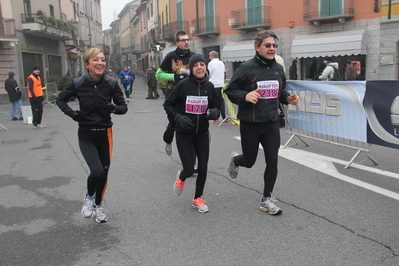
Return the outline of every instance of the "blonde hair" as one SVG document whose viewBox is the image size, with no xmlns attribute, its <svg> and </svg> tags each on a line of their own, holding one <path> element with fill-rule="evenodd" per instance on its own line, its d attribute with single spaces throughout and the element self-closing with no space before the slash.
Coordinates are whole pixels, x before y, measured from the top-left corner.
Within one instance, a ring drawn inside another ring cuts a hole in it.
<svg viewBox="0 0 399 266">
<path fill-rule="evenodd" d="M 102 49 L 98 48 L 91 48 L 87 50 L 86 50 L 83 56 L 83 61 L 88 64 L 89 63 L 89 59 L 95 56 L 99 53 L 104 53 L 104 51 Z"/>
</svg>

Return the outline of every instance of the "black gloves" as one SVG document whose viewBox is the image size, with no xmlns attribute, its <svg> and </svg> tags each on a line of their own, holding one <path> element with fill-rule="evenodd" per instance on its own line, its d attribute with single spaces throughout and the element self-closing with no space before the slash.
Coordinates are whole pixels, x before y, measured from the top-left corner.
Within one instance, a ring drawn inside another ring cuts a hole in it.
<svg viewBox="0 0 399 266">
<path fill-rule="evenodd" d="M 82 120 L 82 118 L 80 114 L 80 111 L 78 110 L 69 110 L 67 114 L 69 116 L 75 121 L 78 122 Z"/>
<path fill-rule="evenodd" d="M 219 117 L 220 113 L 218 108 L 212 108 L 208 110 L 210 112 L 207 115 L 207 119 L 210 120 L 217 120 Z"/>
<path fill-rule="evenodd" d="M 177 82 L 181 81 L 182 80 L 187 77 L 188 77 L 188 75 L 183 73 L 181 74 L 174 74 L 174 81 Z"/>
<path fill-rule="evenodd" d="M 187 131 L 193 128 L 193 126 L 194 126 L 189 117 L 180 115 L 181 114 L 177 114 L 174 119 L 174 120 L 183 130 Z"/>
<path fill-rule="evenodd" d="M 115 105 L 113 103 L 109 103 L 105 105 L 104 108 L 108 111 L 112 113 L 116 112 L 115 111 Z"/>
</svg>

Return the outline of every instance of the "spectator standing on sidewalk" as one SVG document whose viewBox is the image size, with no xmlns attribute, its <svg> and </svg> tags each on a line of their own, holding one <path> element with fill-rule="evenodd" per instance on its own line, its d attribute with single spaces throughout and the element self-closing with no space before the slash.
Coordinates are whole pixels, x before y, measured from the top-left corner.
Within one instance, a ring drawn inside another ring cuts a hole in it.
<svg viewBox="0 0 399 266">
<path fill-rule="evenodd" d="M 292 80 L 296 80 L 298 79 L 297 68 L 297 59 L 294 59 L 292 62 L 292 64 L 289 69 L 289 78 Z"/>
<path fill-rule="evenodd" d="M 180 81 L 188 77 L 190 72 L 189 67 L 189 60 L 191 56 L 195 53 L 189 49 L 191 41 L 186 31 L 177 31 L 174 37 L 177 48 L 173 51 L 169 52 L 165 57 L 161 64 L 156 73 L 156 78 L 159 80 L 167 80 L 168 82 L 165 99 L 166 99 L 171 92 Z M 163 135 L 163 139 L 165 143 L 165 150 L 168 155 L 172 154 L 172 143 L 174 135 L 175 122 L 168 116 L 169 122 L 165 131 Z"/>
<path fill-rule="evenodd" d="M 158 99 L 159 97 L 159 95 L 157 91 L 157 81 L 155 75 L 154 67 L 148 67 L 147 74 L 147 79 L 148 93 L 148 97 L 147 95 L 146 99 Z"/>
<path fill-rule="evenodd" d="M 277 178 L 278 158 L 278 152 L 280 145 L 280 130 L 278 122 L 278 109 L 280 103 L 298 105 L 299 98 L 296 94 L 290 95 L 285 88 L 286 84 L 286 79 L 283 68 L 275 59 L 278 38 L 274 33 L 266 31 L 261 31 L 256 36 L 254 45 L 256 52 L 255 57 L 241 64 L 234 73 L 231 81 L 225 91 L 231 102 L 237 104 L 239 108 L 237 117 L 240 121 L 240 127 L 242 154 L 235 152 L 232 153 L 230 163 L 228 167 L 228 173 L 232 178 L 236 178 L 238 174 L 238 170 L 240 166 L 251 168 L 254 164 L 256 160 L 260 143 L 263 148 L 266 165 L 263 177 L 264 181 L 263 197 L 259 209 L 273 215 L 279 214 L 283 211 L 272 202 L 276 200 L 272 196 L 273 189 Z"/>
<path fill-rule="evenodd" d="M 108 218 L 102 206 L 103 197 L 105 193 L 108 181 L 108 173 L 111 161 L 113 142 L 112 125 L 111 114 L 117 114 L 121 115 L 126 113 L 128 109 L 124 99 L 123 93 L 116 80 L 110 77 L 104 75 L 106 64 L 104 52 L 98 48 L 90 48 L 83 55 L 84 64 L 87 71 L 83 77 L 76 79 L 72 82 L 58 95 L 56 103 L 63 112 L 79 124 L 78 133 L 79 146 L 82 154 L 90 170 L 90 173 L 87 179 L 87 192 L 84 197 L 84 202 L 81 209 L 81 213 L 85 218 L 89 218 L 94 215 L 97 223 L 102 223 L 107 222 Z M 72 96 L 78 98 L 80 110 L 73 110 L 67 103 Z"/>
<path fill-rule="evenodd" d="M 219 55 L 217 51 L 210 51 L 209 56 L 210 62 L 208 63 L 209 81 L 214 84 L 216 94 L 219 101 L 220 109 L 220 113 L 222 117 L 223 121 L 226 117 L 225 110 L 225 103 L 222 94 L 222 90 L 224 85 L 225 77 L 225 67 L 224 63 L 220 60 L 219 59 Z M 217 119 L 210 121 L 215 124 L 219 124 L 219 123 L 218 119 Z"/>
<path fill-rule="evenodd" d="M 324 60 L 325 67 L 322 73 L 319 77 L 320 80 L 323 81 L 329 81 L 333 79 L 334 77 L 334 72 L 339 70 L 339 66 L 337 62 L 332 62 L 332 58 L 330 57 L 326 57 Z"/>
<path fill-rule="evenodd" d="M 354 66 L 353 66 L 351 61 L 349 60 L 347 61 L 346 61 L 345 78 L 346 81 L 356 80 L 356 70 Z"/>
<path fill-rule="evenodd" d="M 9 97 L 10 105 L 10 112 L 12 119 L 12 121 L 23 120 L 22 105 L 21 95 L 21 91 L 18 85 L 16 80 L 14 78 L 15 74 L 14 72 L 10 72 L 8 73 L 9 77 L 5 82 L 5 89 L 7 92 Z M 18 111 L 19 118 L 17 118 L 16 113 L 16 108 Z"/>
<path fill-rule="evenodd" d="M 42 124 L 43 104 L 44 98 L 42 81 L 40 77 L 40 69 L 38 66 L 34 66 L 31 74 L 27 77 L 28 96 L 30 101 L 32 112 L 33 120 L 32 118 L 33 129 L 41 129 L 46 127 L 46 125 Z"/>
</svg>

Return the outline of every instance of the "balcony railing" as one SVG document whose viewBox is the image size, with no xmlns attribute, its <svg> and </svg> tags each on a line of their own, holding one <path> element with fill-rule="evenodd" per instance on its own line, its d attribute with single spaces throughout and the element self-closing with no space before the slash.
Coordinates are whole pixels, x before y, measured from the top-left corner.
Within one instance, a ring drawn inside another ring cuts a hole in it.
<svg viewBox="0 0 399 266">
<path fill-rule="evenodd" d="M 132 46 L 132 50 L 131 53 L 134 54 L 139 55 L 143 52 L 141 50 L 141 45 L 137 44 L 136 44 Z"/>
<path fill-rule="evenodd" d="M 149 31 L 149 35 L 148 36 L 150 44 L 156 44 L 160 45 L 161 44 L 165 44 L 165 40 L 163 38 L 162 31 L 157 28 L 153 28 Z"/>
<path fill-rule="evenodd" d="M 1 20 L 0 21 L 0 38 L 16 38 L 15 25 L 15 21 L 14 19 L 4 18 Z"/>
<path fill-rule="evenodd" d="M 123 47 L 121 48 L 122 52 L 122 54 L 128 54 L 132 52 L 133 50 L 133 46 L 128 46 L 130 47 Z"/>
<path fill-rule="evenodd" d="M 262 6 L 260 7 L 248 8 L 231 11 L 232 19 L 229 20 L 229 25 L 233 28 L 231 29 L 240 30 L 263 29 L 267 28 L 271 26 L 270 6 Z"/>
<path fill-rule="evenodd" d="M 304 7 L 303 20 L 312 22 L 317 21 L 338 19 L 340 22 L 344 22 L 346 18 L 354 17 L 354 0 L 330 1 L 308 0 L 303 0 Z"/>
<path fill-rule="evenodd" d="M 60 20 L 53 17 L 48 17 L 44 15 L 40 15 L 35 13 L 22 13 L 21 17 L 23 33 L 25 34 L 32 35 L 45 38 L 57 40 L 67 40 L 72 39 L 72 32 L 74 31 L 74 27 L 71 23 Z"/>
<path fill-rule="evenodd" d="M 188 21 L 175 21 L 164 25 L 162 28 L 160 38 L 170 42 L 174 42 L 174 35 L 177 31 L 182 30 L 188 32 L 189 30 L 189 25 Z"/>
<path fill-rule="evenodd" d="M 211 16 L 207 16 L 192 20 L 192 24 L 193 28 L 191 32 L 195 35 L 198 36 L 206 36 L 219 35 L 220 31 L 219 24 L 219 17 L 218 15 L 215 15 Z"/>
</svg>

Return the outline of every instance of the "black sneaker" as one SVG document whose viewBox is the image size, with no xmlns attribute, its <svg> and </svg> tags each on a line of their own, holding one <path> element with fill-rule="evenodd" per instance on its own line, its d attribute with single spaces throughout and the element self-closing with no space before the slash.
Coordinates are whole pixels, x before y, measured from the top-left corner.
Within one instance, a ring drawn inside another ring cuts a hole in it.
<svg viewBox="0 0 399 266">
<path fill-rule="evenodd" d="M 17 121 L 19 119 L 17 117 L 13 117 L 12 120 L 13 121 Z"/>
</svg>

